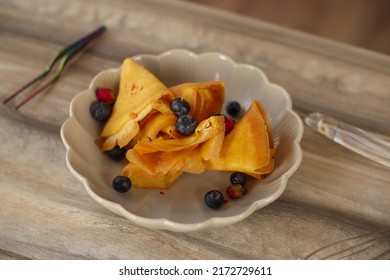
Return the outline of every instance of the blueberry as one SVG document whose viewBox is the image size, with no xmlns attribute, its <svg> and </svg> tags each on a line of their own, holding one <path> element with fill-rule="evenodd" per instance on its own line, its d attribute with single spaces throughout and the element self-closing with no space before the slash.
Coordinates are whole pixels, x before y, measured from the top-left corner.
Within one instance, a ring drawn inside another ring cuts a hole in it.
<svg viewBox="0 0 390 280">
<path fill-rule="evenodd" d="M 216 209 L 220 208 L 224 203 L 224 197 L 222 193 L 220 191 L 216 190 L 211 190 L 205 194 L 204 199 L 205 203 L 209 208 Z"/>
<path fill-rule="evenodd" d="M 235 172 L 231 174 L 230 178 L 230 182 L 233 184 L 239 184 L 243 186 L 246 184 L 247 178 L 245 173 L 239 172 Z"/>
<path fill-rule="evenodd" d="M 236 101 L 231 101 L 226 105 L 226 109 L 227 113 L 233 117 L 234 117 L 238 116 L 241 110 L 241 105 Z"/>
<path fill-rule="evenodd" d="M 189 103 L 185 100 L 181 98 L 174 98 L 170 103 L 170 107 L 171 111 L 175 113 L 178 117 L 179 116 L 186 114 L 190 111 L 190 107 Z"/>
<path fill-rule="evenodd" d="M 124 158 L 126 154 L 127 151 L 125 147 L 120 148 L 117 144 L 112 150 L 108 151 L 108 155 L 113 159 L 117 161 L 118 161 Z"/>
<path fill-rule="evenodd" d="M 104 102 L 98 101 L 94 101 L 90 106 L 90 113 L 93 119 L 100 122 L 103 122 L 108 120 L 112 112 L 112 109 L 110 105 Z"/>
<path fill-rule="evenodd" d="M 112 184 L 113 187 L 117 192 L 124 193 L 130 190 L 132 184 L 131 180 L 127 177 L 118 175 L 113 179 Z"/>
<path fill-rule="evenodd" d="M 186 115 L 182 115 L 177 119 L 176 124 L 176 128 L 180 134 L 184 135 L 185 136 L 192 135 L 190 134 L 194 133 L 196 126 L 196 121 L 192 116 L 188 115 L 184 114 Z"/>
</svg>

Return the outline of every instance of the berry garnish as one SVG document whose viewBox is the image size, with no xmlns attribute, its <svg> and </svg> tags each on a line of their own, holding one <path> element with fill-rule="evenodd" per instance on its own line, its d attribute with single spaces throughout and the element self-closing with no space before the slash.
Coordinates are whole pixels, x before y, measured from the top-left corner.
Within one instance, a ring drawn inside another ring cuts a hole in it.
<svg viewBox="0 0 390 280">
<path fill-rule="evenodd" d="M 245 195 L 247 191 L 245 187 L 243 185 L 239 184 L 233 184 L 227 188 L 227 192 L 228 196 L 234 199 L 238 199 Z"/>
<path fill-rule="evenodd" d="M 170 103 L 170 108 L 172 112 L 179 116 L 186 114 L 190 111 L 190 107 L 189 103 L 185 100 L 181 98 L 174 98 Z"/>
<path fill-rule="evenodd" d="M 226 105 L 226 109 L 227 113 L 233 117 L 234 117 L 238 116 L 241 110 L 241 105 L 236 101 L 231 101 Z"/>
<path fill-rule="evenodd" d="M 112 110 L 111 106 L 106 103 L 99 101 L 94 101 L 90 106 L 90 113 L 93 119 L 97 121 L 102 122 L 107 121 L 110 116 L 112 112 Z"/>
<path fill-rule="evenodd" d="M 216 209 L 220 208 L 224 203 L 224 197 L 222 193 L 220 191 L 216 190 L 211 190 L 205 194 L 204 199 L 205 203 L 209 208 Z"/>
<path fill-rule="evenodd" d="M 97 88 L 95 92 L 97 100 L 102 102 L 110 104 L 114 102 L 115 100 L 115 96 L 114 92 L 111 89 L 107 88 Z"/>
<path fill-rule="evenodd" d="M 224 116 L 225 130 L 225 136 L 230 133 L 230 132 L 234 127 L 235 123 L 231 118 Z"/>
<path fill-rule="evenodd" d="M 194 133 L 196 126 L 196 121 L 192 116 L 188 115 L 184 114 L 186 115 L 182 115 L 177 119 L 176 124 L 176 128 L 179 133 L 185 136 L 192 135 L 190 134 Z"/>
<path fill-rule="evenodd" d="M 233 184 L 239 184 L 243 186 L 245 186 L 247 179 L 246 174 L 241 172 L 235 172 L 231 174 L 230 178 L 230 182 Z"/>
<path fill-rule="evenodd" d="M 112 150 L 108 151 L 108 155 L 113 159 L 117 161 L 118 161 L 124 158 L 126 154 L 127 151 L 125 147 L 120 148 L 117 144 Z"/>
<path fill-rule="evenodd" d="M 132 184 L 131 180 L 127 177 L 118 175 L 113 180 L 112 185 L 113 187 L 117 192 L 124 193 L 130 190 Z"/>
</svg>

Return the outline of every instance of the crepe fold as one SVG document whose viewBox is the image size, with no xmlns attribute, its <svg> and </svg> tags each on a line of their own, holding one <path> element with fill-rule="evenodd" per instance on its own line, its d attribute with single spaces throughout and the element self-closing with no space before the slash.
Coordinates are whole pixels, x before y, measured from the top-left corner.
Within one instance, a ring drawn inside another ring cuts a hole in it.
<svg viewBox="0 0 390 280">
<path fill-rule="evenodd" d="M 119 91 L 113 108 L 113 112 L 103 129 L 101 133 L 102 150 L 107 151 L 117 146 L 127 148 L 126 158 L 128 162 L 122 170 L 121 174 L 130 178 L 135 186 L 143 188 L 167 188 L 184 172 L 200 174 L 206 170 L 229 171 L 241 171 L 255 178 L 259 178 L 273 170 L 275 149 L 273 149 L 271 127 L 267 114 L 260 102 L 254 101 L 241 119 L 235 125 L 229 134 L 225 136 L 225 117 L 220 114 L 224 100 L 224 85 L 223 81 L 195 82 L 184 83 L 168 88 L 155 76 L 148 70 L 131 59 L 127 59 L 122 63 Z M 196 120 L 197 126 L 194 133 L 189 136 L 180 135 L 175 128 L 177 117 L 170 109 L 170 101 L 175 98 L 184 98 L 190 105 L 190 114 Z"/>
<path fill-rule="evenodd" d="M 168 116 L 174 121 L 174 115 L 169 108 L 169 102 L 174 97 L 172 92 L 157 78 L 148 70 L 128 57 L 123 63 L 121 69 L 119 91 L 114 105 L 112 114 L 102 130 L 101 135 L 104 140 L 102 147 L 102 151 L 107 151 L 118 145 L 122 147 L 126 145 L 136 136 L 140 129 L 139 122 L 151 114 L 158 112 Z"/>
<path fill-rule="evenodd" d="M 191 136 L 183 136 L 178 138 L 166 139 L 161 137 L 149 142 L 138 142 L 133 148 L 128 150 L 126 156 L 130 163 L 122 170 L 122 175 L 129 176 L 134 183 L 141 187 L 158 188 L 168 188 L 171 183 L 180 175 L 184 172 L 199 174 L 205 171 L 206 162 L 219 155 L 225 133 L 224 116 L 214 116 L 202 121 Z"/>
<path fill-rule="evenodd" d="M 224 139 L 220 153 L 218 157 L 213 158 L 208 162 L 207 169 L 223 171 L 238 171 L 243 172 L 255 178 L 261 178 L 262 175 L 270 173 L 274 167 L 274 158 L 275 152 L 272 146 L 272 133 L 270 123 L 266 112 L 261 103 L 254 100 L 244 115 L 229 134 Z"/>
<path fill-rule="evenodd" d="M 123 61 L 121 69 L 119 91 L 114 105 L 112 114 L 106 123 L 101 133 L 102 140 L 102 150 L 107 151 L 112 149 L 117 145 L 122 148 L 132 142 L 134 143 L 141 140 L 154 140 L 160 134 L 166 134 L 170 137 L 178 136 L 175 130 L 176 115 L 170 110 L 170 102 L 173 98 L 178 97 L 186 99 L 190 103 L 191 109 L 190 113 L 198 123 L 219 111 L 222 105 L 224 97 L 224 83 L 220 81 L 193 83 L 186 83 L 168 88 L 154 75 L 148 70 L 129 58 Z"/>
</svg>

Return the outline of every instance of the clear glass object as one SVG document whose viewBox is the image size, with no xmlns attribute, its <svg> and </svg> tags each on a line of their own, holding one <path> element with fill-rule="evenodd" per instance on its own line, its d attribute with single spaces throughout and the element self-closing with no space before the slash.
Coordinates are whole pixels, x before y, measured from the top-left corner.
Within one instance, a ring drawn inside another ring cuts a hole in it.
<svg viewBox="0 0 390 280">
<path fill-rule="evenodd" d="M 354 126 L 340 121 L 332 117 L 321 114 L 321 113 L 316 112 L 304 117 L 305 124 L 330 139 L 357 153 L 388 167 L 390 167 L 390 142 L 382 138 L 377 135 Z"/>
</svg>

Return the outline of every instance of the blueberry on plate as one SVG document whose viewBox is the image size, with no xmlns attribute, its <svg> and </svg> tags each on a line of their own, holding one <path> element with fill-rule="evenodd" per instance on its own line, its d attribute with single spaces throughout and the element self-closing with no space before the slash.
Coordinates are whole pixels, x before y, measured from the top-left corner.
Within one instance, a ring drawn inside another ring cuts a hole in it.
<svg viewBox="0 0 390 280">
<path fill-rule="evenodd" d="M 120 148 L 117 144 L 114 148 L 108 151 L 108 155 L 114 160 L 118 161 L 124 158 L 126 154 L 127 151 L 125 147 Z"/>
<path fill-rule="evenodd" d="M 173 99 L 170 103 L 170 108 L 172 112 L 179 116 L 186 114 L 190 111 L 190 105 L 187 101 L 182 98 L 179 98 L 181 97 Z"/>
<path fill-rule="evenodd" d="M 113 188 L 118 192 L 123 193 L 124 193 L 130 190 L 132 183 L 130 179 L 126 176 L 117 175 L 113 180 L 112 183 Z"/>
<path fill-rule="evenodd" d="M 112 109 L 110 105 L 104 102 L 98 101 L 94 101 L 90 106 L 90 113 L 93 119 L 99 122 L 103 122 L 108 120 L 112 112 Z"/>
<path fill-rule="evenodd" d="M 216 190 L 211 190 L 205 194 L 204 199 L 205 203 L 209 208 L 216 209 L 220 208 L 224 203 L 224 197 L 222 193 L 220 191 Z"/>
<path fill-rule="evenodd" d="M 231 174 L 230 178 L 230 182 L 233 184 L 239 184 L 243 186 L 246 184 L 247 178 L 246 174 L 241 172 L 235 172 Z"/>
<path fill-rule="evenodd" d="M 177 119 L 176 124 L 176 128 L 179 133 L 185 136 L 188 136 L 194 133 L 196 126 L 196 121 L 192 116 L 185 114 L 186 115 L 182 115 Z"/>
<path fill-rule="evenodd" d="M 227 103 L 226 108 L 226 112 L 233 117 L 234 117 L 238 116 L 241 110 L 241 105 L 236 101 L 231 101 Z"/>
</svg>

